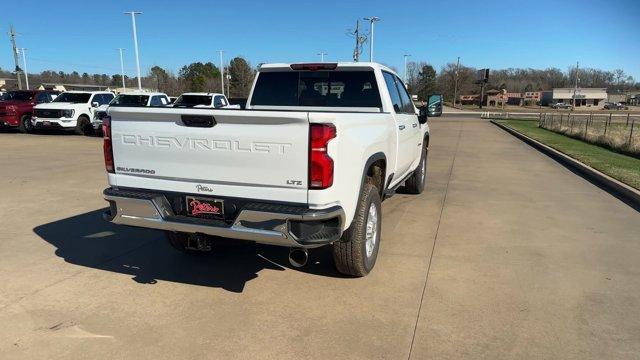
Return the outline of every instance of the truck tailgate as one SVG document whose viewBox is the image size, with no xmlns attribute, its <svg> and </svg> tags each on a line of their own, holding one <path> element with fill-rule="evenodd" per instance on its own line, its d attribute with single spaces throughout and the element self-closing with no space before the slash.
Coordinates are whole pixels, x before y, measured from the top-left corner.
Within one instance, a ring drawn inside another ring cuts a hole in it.
<svg viewBox="0 0 640 360">
<path fill-rule="evenodd" d="M 114 179 L 117 186 L 189 193 L 303 203 L 307 203 L 308 151 L 309 131 L 308 112 L 189 109 L 159 108 L 124 108 L 112 107 L 109 111 L 112 118 L 111 127 L 116 174 Z M 197 127 L 204 120 L 215 120 L 214 126 Z"/>
</svg>

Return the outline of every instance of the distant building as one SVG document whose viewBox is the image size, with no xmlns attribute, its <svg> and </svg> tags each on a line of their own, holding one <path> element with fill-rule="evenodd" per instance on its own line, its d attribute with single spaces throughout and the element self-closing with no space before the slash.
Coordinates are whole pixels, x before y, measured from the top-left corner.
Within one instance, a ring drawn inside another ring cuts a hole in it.
<svg viewBox="0 0 640 360">
<path fill-rule="evenodd" d="M 69 91 L 111 91 L 110 86 L 105 86 L 85 84 L 73 84 L 51 83 L 43 83 L 36 89 L 41 90 L 46 90 Z"/>
<path fill-rule="evenodd" d="M 0 78 L 0 90 L 2 91 L 6 91 L 10 90 L 17 89 L 17 81 L 16 79 L 8 78 Z"/>
<path fill-rule="evenodd" d="M 542 100 L 543 92 L 541 91 L 534 91 L 532 92 L 524 92 L 522 98 L 523 105 L 528 106 L 536 105 L 540 104 L 541 100 Z"/>
<path fill-rule="evenodd" d="M 553 91 L 541 91 L 540 100 L 540 105 L 544 106 L 548 106 L 552 104 L 553 100 Z"/>
<path fill-rule="evenodd" d="M 555 88 L 553 91 L 553 103 L 562 102 L 568 104 L 573 104 L 574 94 L 576 99 L 575 107 L 593 107 L 602 108 L 608 97 L 606 88 L 579 88 L 574 90 L 574 88 Z"/>
<path fill-rule="evenodd" d="M 481 96 L 477 95 L 460 95 L 459 98 L 459 103 L 462 105 L 469 105 L 478 104 L 479 98 Z"/>
</svg>

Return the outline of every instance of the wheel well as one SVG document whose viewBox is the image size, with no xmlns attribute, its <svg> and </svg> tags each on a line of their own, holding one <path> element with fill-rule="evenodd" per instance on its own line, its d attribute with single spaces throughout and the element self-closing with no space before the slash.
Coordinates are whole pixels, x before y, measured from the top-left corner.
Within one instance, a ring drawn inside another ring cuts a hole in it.
<svg viewBox="0 0 640 360">
<path fill-rule="evenodd" d="M 89 115 L 82 113 L 84 114 L 82 114 L 78 116 L 78 120 L 82 117 L 84 117 L 89 120 L 91 119 Z"/>
<path fill-rule="evenodd" d="M 379 190 L 381 199 L 384 193 L 386 165 L 386 161 L 384 159 L 380 159 L 370 164 L 367 170 L 367 177 L 370 178 L 373 183 Z"/>
</svg>

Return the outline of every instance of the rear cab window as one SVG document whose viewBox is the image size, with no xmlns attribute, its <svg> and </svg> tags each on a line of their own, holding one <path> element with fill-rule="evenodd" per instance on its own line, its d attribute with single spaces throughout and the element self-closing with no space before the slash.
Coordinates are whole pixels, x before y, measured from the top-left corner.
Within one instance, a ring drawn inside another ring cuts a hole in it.
<svg viewBox="0 0 640 360">
<path fill-rule="evenodd" d="M 313 107 L 345 107 L 368 108 L 381 108 L 382 104 L 373 69 L 363 70 L 307 71 L 291 71 L 282 69 L 260 72 L 254 89 L 250 105 L 255 106 L 290 106 Z"/>
<path fill-rule="evenodd" d="M 212 95 L 181 95 L 174 103 L 174 107 L 185 107 L 206 106 L 211 106 L 212 102 Z"/>
</svg>

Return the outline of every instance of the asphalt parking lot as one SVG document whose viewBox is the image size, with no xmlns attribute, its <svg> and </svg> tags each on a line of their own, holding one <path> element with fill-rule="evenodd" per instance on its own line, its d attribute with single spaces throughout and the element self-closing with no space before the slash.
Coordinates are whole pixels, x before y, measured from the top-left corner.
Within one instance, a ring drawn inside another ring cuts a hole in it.
<svg viewBox="0 0 640 360">
<path fill-rule="evenodd" d="M 430 120 L 432 137 L 429 155 L 427 191 L 422 196 L 398 195 L 383 203 L 383 231 L 379 261 L 371 275 L 361 279 L 341 278 L 333 268 L 329 251 L 313 252 L 308 266 L 299 271 L 288 266 L 286 249 L 246 244 L 223 244 L 213 255 L 186 256 L 169 248 L 160 232 L 114 226 L 101 220 L 100 212 L 106 205 L 100 194 L 106 185 L 100 139 L 68 135 L 27 135 L 0 132 L 0 331 L 0 354 L 7 359 L 165 358 L 366 359 L 554 358 L 563 359 L 619 359 L 640 357 L 640 213 L 486 121 L 470 117 L 448 116 Z"/>
</svg>

